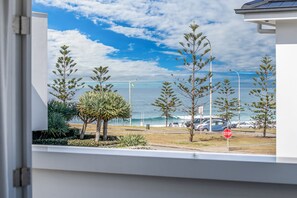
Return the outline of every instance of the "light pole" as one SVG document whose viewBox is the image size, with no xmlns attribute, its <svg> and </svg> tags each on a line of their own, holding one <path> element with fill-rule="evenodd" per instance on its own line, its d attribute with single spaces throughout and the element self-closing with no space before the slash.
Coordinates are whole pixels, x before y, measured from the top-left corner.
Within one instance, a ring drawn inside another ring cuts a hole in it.
<svg viewBox="0 0 297 198">
<path fill-rule="evenodd" d="M 130 86 L 134 86 L 133 83 L 134 82 L 137 80 L 131 80 L 133 81 L 128 81 L 129 87 L 129 103 L 131 110 L 130 125 L 131 127 L 132 125 L 132 100 L 131 96 L 132 92 L 131 88 L 133 88 Z"/>
<path fill-rule="evenodd" d="M 239 72 L 238 72 L 234 70 L 231 70 L 230 68 L 231 73 L 232 71 L 236 73 L 238 77 L 238 123 L 240 128 L 240 119 L 241 107 L 241 103 L 240 105 L 241 100 L 240 89 L 241 91 L 240 82 L 240 77 Z"/>
<path fill-rule="evenodd" d="M 210 87 L 210 99 L 209 97 L 210 101 L 209 112 L 210 120 L 210 124 L 209 131 L 212 132 L 212 47 L 210 42 L 209 39 L 206 38 L 207 42 L 209 43 L 210 49 L 210 54 L 211 58 L 210 63 L 210 67 L 209 71 L 211 74 L 209 81 Z"/>
</svg>

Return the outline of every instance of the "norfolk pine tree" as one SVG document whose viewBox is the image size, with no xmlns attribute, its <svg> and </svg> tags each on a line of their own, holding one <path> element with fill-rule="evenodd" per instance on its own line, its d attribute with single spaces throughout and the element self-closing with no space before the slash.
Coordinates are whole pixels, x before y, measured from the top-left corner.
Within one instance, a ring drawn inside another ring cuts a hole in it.
<svg viewBox="0 0 297 198">
<path fill-rule="evenodd" d="M 261 127 L 263 127 L 263 137 L 266 137 L 266 132 L 270 121 L 275 118 L 276 101 L 275 100 L 275 66 L 271 64 L 272 60 L 267 55 L 261 59 L 262 64 L 260 65 L 259 69 L 256 73 L 257 77 L 253 78 L 255 88 L 250 91 L 249 95 L 254 97 L 257 100 L 248 105 L 250 108 L 250 110 L 256 115 L 252 117 L 257 123 Z"/>
<path fill-rule="evenodd" d="M 162 116 L 165 116 L 166 124 L 166 128 L 168 125 L 168 118 L 172 117 L 172 112 L 173 114 L 176 110 L 181 104 L 180 100 L 177 98 L 175 93 L 174 92 L 170 82 L 163 82 L 163 84 L 161 92 L 160 97 L 156 99 L 152 105 L 159 108 L 159 109 L 162 113 Z"/>
<path fill-rule="evenodd" d="M 220 117 L 224 118 L 225 120 L 230 121 L 235 114 L 234 111 L 235 113 L 238 109 L 238 99 L 236 98 L 232 98 L 233 94 L 235 93 L 235 89 L 231 87 L 229 79 L 224 79 L 224 80 L 221 87 L 218 91 L 219 96 L 214 102 L 214 106 L 216 107 Z"/>
<path fill-rule="evenodd" d="M 76 92 L 84 87 L 84 83 L 80 81 L 83 79 L 81 78 L 70 77 L 78 71 L 78 69 L 76 69 L 77 64 L 74 61 L 70 55 L 71 50 L 68 50 L 69 47 L 65 45 L 62 45 L 60 51 L 61 56 L 58 59 L 56 63 L 55 70 L 52 71 L 56 77 L 53 81 L 53 83 L 47 85 L 53 90 L 49 92 L 49 93 L 64 103 L 70 102 L 73 98 Z"/>
<path fill-rule="evenodd" d="M 108 67 L 109 66 L 99 66 L 101 67 L 96 67 L 92 70 L 94 74 L 94 76 L 89 77 L 94 81 L 98 83 L 94 86 L 88 85 L 91 90 L 98 92 L 103 92 L 112 91 L 113 85 L 111 84 L 105 84 L 105 82 L 109 80 L 111 76 L 107 76 L 108 72 L 109 72 Z"/>
<path fill-rule="evenodd" d="M 189 77 L 185 79 L 178 78 L 176 84 L 179 89 L 181 94 L 187 99 L 190 105 L 184 103 L 185 110 L 191 117 L 189 132 L 189 141 L 192 142 L 194 135 L 194 120 L 198 110 L 199 104 L 199 100 L 209 94 L 209 92 L 211 85 L 214 91 L 218 84 L 214 85 L 214 86 L 209 84 L 208 81 L 212 74 L 210 71 L 205 74 L 200 71 L 207 65 L 215 58 L 209 55 L 210 49 L 209 43 L 203 33 L 197 33 L 198 27 L 200 26 L 194 23 L 189 26 L 190 27 L 191 32 L 184 34 L 184 42 L 180 42 L 182 49 L 178 51 L 183 61 L 184 69 L 189 73 Z"/>
</svg>

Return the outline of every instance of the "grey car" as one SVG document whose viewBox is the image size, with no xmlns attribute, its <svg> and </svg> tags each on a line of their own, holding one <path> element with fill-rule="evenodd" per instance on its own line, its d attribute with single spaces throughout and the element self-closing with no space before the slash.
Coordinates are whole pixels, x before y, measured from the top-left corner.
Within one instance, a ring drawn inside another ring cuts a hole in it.
<svg viewBox="0 0 297 198">
<path fill-rule="evenodd" d="M 230 123 L 225 120 L 219 119 L 213 119 L 212 122 L 212 131 L 223 131 L 228 128 L 230 127 Z M 205 121 L 202 125 L 197 126 L 196 130 L 203 131 L 209 131 L 210 129 L 210 120 Z"/>
</svg>

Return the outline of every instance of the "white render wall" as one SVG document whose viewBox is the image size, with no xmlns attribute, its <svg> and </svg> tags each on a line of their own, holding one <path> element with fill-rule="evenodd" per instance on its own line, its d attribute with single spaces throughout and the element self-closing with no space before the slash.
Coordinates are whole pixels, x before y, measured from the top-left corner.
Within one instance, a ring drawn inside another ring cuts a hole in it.
<svg viewBox="0 0 297 198">
<path fill-rule="evenodd" d="M 232 154 L 218 154 L 191 152 L 147 151 L 116 149 L 37 145 L 32 145 L 32 161 L 33 169 L 32 174 L 33 198 L 87 198 L 91 197 L 116 198 L 267 198 L 296 198 L 297 192 L 297 173 L 295 164 L 275 163 L 275 156 L 252 156 Z"/>
<path fill-rule="evenodd" d="M 48 27 L 47 22 L 47 15 L 42 13 L 32 13 L 32 27 L 31 31 L 32 35 L 32 91 L 32 131 L 39 130 L 47 130 L 48 126 L 47 102 L 48 98 L 47 93 L 47 82 L 48 76 L 47 72 L 48 72 L 47 68 L 48 64 L 47 35 L 47 31 Z"/>
<path fill-rule="evenodd" d="M 277 80 L 277 92 L 276 96 L 277 102 L 277 156 L 280 161 L 287 160 L 291 160 L 289 158 L 297 158 L 297 123 L 296 119 L 297 107 L 297 20 L 281 20 L 276 22 L 276 68 L 277 72 L 276 76 Z"/>
<path fill-rule="evenodd" d="M 69 171 L 43 170 L 33 169 L 33 198 L 119 198 L 281 198 L 296 198 L 297 191 L 297 187 L 293 185 L 268 184 L 241 182 L 219 181 L 212 180 L 188 179 L 161 177 L 155 177 L 128 175 L 93 173 Z"/>
</svg>

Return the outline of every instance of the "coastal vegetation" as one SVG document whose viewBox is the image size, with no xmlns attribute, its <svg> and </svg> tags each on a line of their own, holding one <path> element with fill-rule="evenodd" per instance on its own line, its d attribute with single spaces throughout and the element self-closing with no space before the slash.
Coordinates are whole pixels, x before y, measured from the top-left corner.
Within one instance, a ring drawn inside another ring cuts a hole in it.
<svg viewBox="0 0 297 198">
<path fill-rule="evenodd" d="M 238 99 L 233 97 L 234 93 L 235 93 L 235 89 L 231 87 L 230 80 L 228 79 L 224 79 L 219 90 L 218 91 L 219 96 L 217 98 L 214 102 L 214 106 L 217 108 L 218 116 L 225 119 L 225 120 L 230 121 L 235 114 L 236 111 L 238 111 Z"/>
<path fill-rule="evenodd" d="M 88 85 L 91 90 L 102 95 L 106 92 L 116 92 L 116 90 L 113 90 L 113 85 L 107 83 L 111 76 L 109 75 L 108 74 L 109 71 L 108 66 L 99 66 L 101 67 L 96 67 L 92 70 L 93 74 L 94 75 L 90 77 L 96 84 L 95 86 L 89 85 Z M 99 141 L 100 132 L 102 123 L 103 120 L 103 128 L 104 138 L 102 139 L 106 140 L 107 136 L 107 131 L 108 121 L 111 119 L 103 119 L 102 117 L 98 117 L 98 115 L 96 120 L 97 124 L 97 135 L 95 140 L 98 141 Z M 101 104 L 99 103 L 98 103 L 99 105 Z M 100 109 L 99 107 L 98 111 Z M 112 119 L 115 117 L 111 118 Z"/>
<path fill-rule="evenodd" d="M 180 91 L 181 91 L 181 95 L 185 97 L 188 101 L 183 103 L 184 109 L 191 117 L 189 131 L 189 141 L 192 142 L 194 135 L 194 120 L 197 113 L 197 109 L 201 104 L 199 100 L 204 97 L 208 95 L 211 88 L 213 91 L 218 88 L 219 83 L 215 84 L 214 86 L 209 83 L 209 79 L 213 74 L 210 72 L 202 73 L 203 69 L 215 58 L 210 55 L 211 46 L 206 37 L 202 32 L 198 32 L 200 26 L 193 22 L 190 26 L 190 32 L 184 34 L 184 41 L 179 43 L 182 48 L 178 52 L 183 63 L 184 68 L 189 75 L 188 78 L 182 78 L 178 77 L 175 83 Z"/>
<path fill-rule="evenodd" d="M 106 141 L 107 140 L 108 126 L 107 124 L 109 120 L 116 118 L 129 118 L 131 115 L 130 109 L 130 105 L 125 101 L 123 97 L 116 93 L 112 92 L 101 92 L 90 91 L 83 94 L 80 98 L 77 106 L 79 111 L 79 113 L 82 117 L 87 118 L 91 121 L 97 120 L 96 129 L 96 134 L 95 141 L 99 141 L 100 136 L 101 124 L 101 120 L 105 121 L 104 122 L 103 135 L 103 140 Z M 85 122 L 81 131 L 82 138 L 88 122 Z"/>
<path fill-rule="evenodd" d="M 172 85 L 170 82 L 165 81 L 162 86 L 161 91 L 160 97 L 156 99 L 152 105 L 160 109 L 158 110 L 163 113 L 161 115 L 165 117 L 165 125 L 167 128 L 168 124 L 168 119 L 173 116 L 173 114 L 181 104 L 181 102 L 177 97 L 173 90 Z"/>
<path fill-rule="evenodd" d="M 263 129 L 263 137 L 266 137 L 266 133 L 267 131 L 268 125 L 271 121 L 275 119 L 276 108 L 275 91 L 275 67 L 272 63 L 271 57 L 266 56 L 261 59 L 261 64 L 258 71 L 255 72 L 257 76 L 253 78 L 255 88 L 250 91 L 249 95 L 255 98 L 255 101 L 248 105 L 250 109 L 254 114 L 251 118 L 256 121 L 258 126 Z"/>
<path fill-rule="evenodd" d="M 54 79 L 52 84 L 48 84 L 48 85 L 51 89 L 49 93 L 59 100 L 63 102 L 64 103 L 70 102 L 74 99 L 73 98 L 77 91 L 83 88 L 85 83 L 83 82 L 82 81 L 82 77 L 77 78 L 72 76 L 78 71 L 77 66 L 73 59 L 70 55 L 71 51 L 69 50 L 69 46 L 63 45 L 59 51 L 61 55 L 58 59 L 56 63 L 55 68 L 52 72 L 56 78 Z"/>
</svg>

